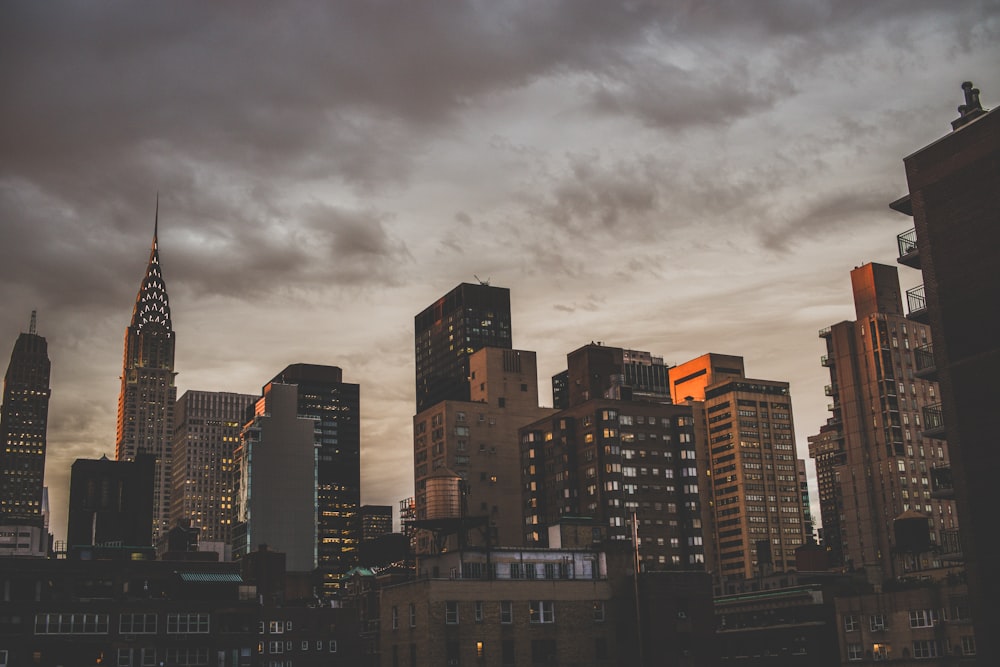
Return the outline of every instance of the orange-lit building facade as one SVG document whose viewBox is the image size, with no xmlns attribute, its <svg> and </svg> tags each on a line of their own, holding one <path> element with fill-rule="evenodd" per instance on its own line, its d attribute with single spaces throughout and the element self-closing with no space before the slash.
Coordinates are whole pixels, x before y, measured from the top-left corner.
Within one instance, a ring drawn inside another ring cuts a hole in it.
<svg viewBox="0 0 1000 667">
<path fill-rule="evenodd" d="M 702 464 L 706 501 L 711 508 L 713 547 L 711 569 L 722 578 L 749 578 L 772 571 L 786 571 L 795 568 L 795 550 L 806 543 L 809 533 L 799 480 L 791 401 L 788 382 L 745 378 L 743 358 L 736 356 L 710 353 L 670 369 L 670 387 L 675 403 L 689 402 L 703 423 L 705 436 L 699 458 Z"/>
</svg>

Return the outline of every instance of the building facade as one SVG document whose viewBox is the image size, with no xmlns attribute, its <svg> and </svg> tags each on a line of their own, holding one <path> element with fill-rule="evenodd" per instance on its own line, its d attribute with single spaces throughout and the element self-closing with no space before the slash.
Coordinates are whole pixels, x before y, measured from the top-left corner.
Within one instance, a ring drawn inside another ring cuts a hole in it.
<svg viewBox="0 0 1000 667">
<path fill-rule="evenodd" d="M 791 401 L 788 382 L 746 378 L 742 357 L 710 353 L 671 368 L 671 390 L 675 402 L 691 402 L 707 434 L 700 459 L 706 464 L 706 484 L 710 481 L 712 510 L 714 558 L 711 569 L 723 578 L 747 578 L 796 568 L 795 550 L 806 543 L 809 536 L 799 479 Z"/>
<path fill-rule="evenodd" d="M 594 398 L 608 398 L 626 400 L 646 400 L 656 402 L 672 402 L 668 380 L 669 368 L 662 359 L 647 352 L 614 347 L 593 342 L 567 354 L 567 370 L 552 377 L 553 405 L 559 409 L 565 409 Z"/>
<path fill-rule="evenodd" d="M 416 412 L 420 413 L 444 400 L 470 401 L 469 356 L 483 347 L 512 349 L 510 298 L 509 290 L 484 284 L 477 285 L 462 283 L 415 316 Z"/>
<path fill-rule="evenodd" d="M 626 542 L 633 540 L 633 516 L 639 541 L 639 557 L 645 570 L 705 569 L 703 509 L 699 492 L 699 474 L 695 458 L 694 426 L 691 407 L 657 403 L 592 398 L 522 427 L 519 432 L 525 545 L 548 546 L 548 527 L 567 517 L 590 517 L 605 528 L 609 540 Z"/>
<path fill-rule="evenodd" d="M 366 541 L 371 540 L 386 534 L 392 533 L 393 524 L 392 511 L 392 505 L 361 505 L 359 512 L 362 528 L 362 540 Z"/>
<path fill-rule="evenodd" d="M 931 544 L 940 545 L 946 541 L 946 533 L 958 530 L 958 520 L 953 501 L 932 497 L 932 470 L 949 464 L 948 444 L 927 419 L 940 398 L 936 383 L 921 376 L 919 365 L 921 350 L 932 344 L 929 327 L 904 317 L 896 267 L 868 263 L 851 271 L 857 320 L 838 323 L 822 331 L 831 381 L 825 391 L 831 398 L 833 432 L 821 439 L 824 444 L 836 443 L 840 449 L 822 453 L 818 444 L 814 446 L 819 477 L 833 481 L 835 489 L 826 488 L 824 516 L 836 520 L 825 526 L 841 552 L 832 554 L 836 562 L 852 567 L 877 565 L 887 580 L 911 571 L 941 564 L 930 553 L 917 557 L 902 554 L 894 538 L 894 520 L 907 511 L 921 512 L 929 521 Z"/>
<path fill-rule="evenodd" d="M 234 464 L 238 472 L 234 490 L 235 518 L 232 534 L 234 557 L 242 559 L 262 545 L 285 554 L 287 570 L 291 572 L 313 572 L 317 566 L 317 514 L 316 469 L 318 420 L 298 415 L 298 386 L 272 382 L 264 387 L 263 396 L 255 404 L 255 416 L 242 428 L 239 444 L 234 455 Z"/>
<path fill-rule="evenodd" d="M 317 426 L 317 453 L 315 478 L 316 496 L 317 563 L 322 579 L 322 589 L 325 594 L 331 594 L 340 587 L 340 577 L 356 564 L 358 547 L 362 539 L 362 527 L 359 514 L 360 498 L 360 385 L 343 381 L 343 373 L 340 367 L 300 363 L 290 365 L 276 375 L 272 382 L 293 385 L 297 388 L 297 410 L 300 417 L 316 420 Z"/>
<path fill-rule="evenodd" d="M 234 454 L 248 410 L 257 400 L 257 396 L 225 392 L 187 391 L 178 400 L 174 410 L 172 490 L 171 525 L 175 526 L 186 519 L 192 528 L 200 529 L 199 542 L 230 544 L 233 515 Z"/>
<path fill-rule="evenodd" d="M 176 400 L 174 360 L 176 338 L 173 330 L 168 297 L 159 259 L 157 226 L 154 231 L 147 268 L 137 295 L 130 322 L 125 333 L 121 388 L 118 401 L 116 437 L 116 460 L 131 461 L 140 453 L 151 454 L 155 460 L 155 473 L 151 533 L 154 544 L 159 538 L 160 534 L 169 528 L 172 478 L 173 411 Z"/>
<path fill-rule="evenodd" d="M 995 186 L 1000 178 L 1000 111 L 985 111 L 971 82 L 962 85 L 965 96 L 958 119 L 952 122 L 953 132 L 904 158 L 909 193 L 890 206 L 912 217 L 914 227 L 898 235 L 899 263 L 920 269 L 924 284 L 907 292 L 910 317 L 929 324 L 934 340 L 933 348 L 926 350 L 924 372 L 940 382 L 940 416 L 951 451 L 954 491 L 963 525 L 961 535 L 979 641 L 978 653 L 984 665 L 1000 661 L 1000 646 L 992 631 L 1000 625 L 1000 613 L 991 596 L 1000 586 L 998 571 L 989 560 L 995 516 L 990 510 L 996 470 L 1000 464 L 1000 450 L 994 446 L 996 395 L 993 379 L 1000 371 L 1000 333 L 994 306 L 1000 285 L 994 250 L 1000 243 L 1000 203 Z"/>
<path fill-rule="evenodd" d="M 33 311 L 28 332 L 20 334 L 14 346 L 4 379 L 2 402 L 0 409 L 0 522 L 0 553 L 43 556 L 47 553 L 47 524 L 43 510 L 44 478 L 48 408 L 51 391 L 49 386 L 50 364 L 47 353 L 47 340 L 36 333 L 36 319 Z"/>
<path fill-rule="evenodd" d="M 522 515 L 520 503 L 520 466 L 518 446 L 518 428 L 554 410 L 538 407 L 537 370 L 535 352 L 488 347 L 477 351 L 469 357 L 470 401 L 447 400 L 438 403 L 414 416 L 414 450 L 415 512 L 417 521 L 460 518 L 463 511 L 466 517 L 480 517 L 489 528 L 492 544 L 507 546 L 522 545 Z M 451 516 L 442 515 L 429 498 L 428 486 L 444 472 L 460 479 L 464 490 L 464 510 L 457 506 Z M 430 554 L 434 549 L 429 535 L 422 531 L 417 537 L 417 552 Z"/>
<path fill-rule="evenodd" d="M 153 455 L 139 453 L 132 461 L 112 461 L 103 456 L 100 460 L 79 459 L 74 462 L 71 471 L 67 540 L 71 553 L 78 553 L 80 547 L 95 546 L 136 547 L 150 547 L 152 543 L 148 528 L 153 516 L 153 493 L 156 468 Z"/>
</svg>

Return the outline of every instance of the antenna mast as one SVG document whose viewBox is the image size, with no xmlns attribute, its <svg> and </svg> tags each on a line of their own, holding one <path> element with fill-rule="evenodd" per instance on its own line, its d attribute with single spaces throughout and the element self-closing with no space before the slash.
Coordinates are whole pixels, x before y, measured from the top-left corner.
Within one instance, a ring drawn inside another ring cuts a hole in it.
<svg viewBox="0 0 1000 667">
<path fill-rule="evenodd" d="M 36 335 L 37 331 L 36 332 L 37 311 L 32 309 L 29 328 L 29 334 Z"/>
</svg>

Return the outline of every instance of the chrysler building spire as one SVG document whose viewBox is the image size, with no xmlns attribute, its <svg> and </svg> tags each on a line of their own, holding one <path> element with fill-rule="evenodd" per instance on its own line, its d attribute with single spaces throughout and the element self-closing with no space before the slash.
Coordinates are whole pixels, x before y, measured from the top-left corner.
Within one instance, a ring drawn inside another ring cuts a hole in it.
<svg viewBox="0 0 1000 667">
<path fill-rule="evenodd" d="M 153 495 L 154 499 L 154 523 L 151 527 L 151 545 L 168 528 L 171 483 L 171 449 L 173 434 L 173 413 L 176 396 L 174 365 L 175 340 L 165 282 L 163 278 L 158 245 L 158 196 L 154 231 L 147 267 L 138 291 L 129 325 L 126 329 L 116 434 L 116 459 L 133 460 L 139 453 L 151 454 L 156 460 Z"/>
</svg>

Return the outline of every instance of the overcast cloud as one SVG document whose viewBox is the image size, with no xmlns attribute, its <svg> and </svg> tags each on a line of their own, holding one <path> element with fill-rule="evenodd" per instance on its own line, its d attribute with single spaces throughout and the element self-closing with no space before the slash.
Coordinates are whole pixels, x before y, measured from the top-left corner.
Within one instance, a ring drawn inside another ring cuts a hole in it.
<svg viewBox="0 0 1000 667">
<path fill-rule="evenodd" d="M 566 353 L 592 340 L 647 350 L 675 364 L 709 351 L 744 355 L 749 375 L 791 381 L 799 456 L 826 418 L 818 328 L 853 317 L 848 271 L 867 261 L 894 263 L 894 236 L 909 224 L 886 205 L 906 191 L 901 158 L 949 131 L 964 80 L 974 80 L 987 107 L 1000 97 L 1000 1 L 887 1 L 663 2 L 554 1 L 484 2 L 205 3 L 6 2 L 0 10 L 0 350 L 5 358 L 35 308 L 53 360 L 47 473 L 56 539 L 64 538 L 69 467 L 77 457 L 112 456 L 122 338 L 145 265 L 159 192 L 161 256 L 177 335 L 177 388 L 254 392 L 285 365 L 300 362 L 340 365 L 347 381 L 361 383 L 363 503 L 394 504 L 412 491 L 413 315 L 457 284 L 481 278 L 512 289 L 514 345 L 538 352 L 542 399 L 550 405 L 549 377 L 564 368 Z M 903 268 L 904 288 L 920 278 Z"/>
</svg>

